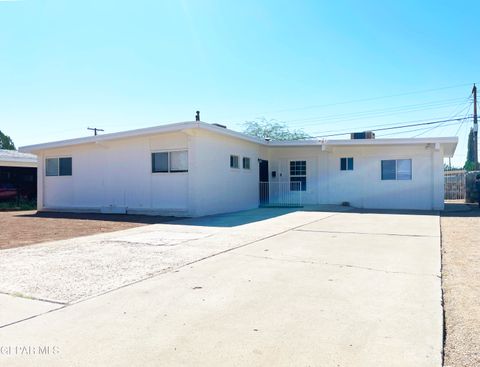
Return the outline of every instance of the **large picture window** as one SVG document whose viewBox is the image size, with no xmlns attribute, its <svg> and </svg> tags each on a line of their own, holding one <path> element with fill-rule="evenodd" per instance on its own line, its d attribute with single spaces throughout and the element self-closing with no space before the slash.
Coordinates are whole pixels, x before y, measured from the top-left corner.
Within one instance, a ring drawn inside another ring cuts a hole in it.
<svg viewBox="0 0 480 367">
<path fill-rule="evenodd" d="M 381 180 L 412 180 L 412 159 L 400 159 L 398 160 L 381 160 Z"/>
<path fill-rule="evenodd" d="M 306 161 L 290 161 L 290 191 L 306 191 Z"/>
<path fill-rule="evenodd" d="M 181 172 L 188 172 L 188 151 L 172 151 L 168 152 L 156 152 L 152 153 L 152 173 L 165 173 L 170 172 L 174 173 Z"/>
<path fill-rule="evenodd" d="M 46 176 L 72 176 L 72 157 L 61 157 L 59 158 L 47 158 L 45 163 L 46 168 L 45 172 Z"/>
</svg>

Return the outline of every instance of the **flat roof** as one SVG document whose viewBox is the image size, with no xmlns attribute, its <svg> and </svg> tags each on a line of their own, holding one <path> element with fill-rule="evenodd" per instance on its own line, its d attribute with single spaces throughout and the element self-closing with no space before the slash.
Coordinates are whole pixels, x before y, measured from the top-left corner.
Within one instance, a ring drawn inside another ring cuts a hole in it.
<svg viewBox="0 0 480 367">
<path fill-rule="evenodd" d="M 176 132 L 191 129 L 200 129 L 254 143 L 265 146 L 278 147 L 332 146 L 367 146 L 376 145 L 380 146 L 397 145 L 428 144 L 441 144 L 444 148 L 444 155 L 447 157 L 452 157 L 455 151 L 458 141 L 458 137 L 441 137 L 407 138 L 369 139 L 325 140 L 327 139 L 306 140 L 284 141 L 268 141 L 255 137 L 250 136 L 236 131 L 199 121 L 188 121 L 132 130 L 65 140 L 44 143 L 20 147 L 19 149 L 23 152 L 31 153 L 51 149 L 98 142 L 136 137 L 147 135 L 155 134 Z"/>
<path fill-rule="evenodd" d="M 14 150 L 10 150 L 0 149 L 0 166 L 5 165 L 12 166 L 16 165 L 26 167 L 24 166 L 37 167 L 37 156 L 33 154 L 25 153 Z"/>
</svg>

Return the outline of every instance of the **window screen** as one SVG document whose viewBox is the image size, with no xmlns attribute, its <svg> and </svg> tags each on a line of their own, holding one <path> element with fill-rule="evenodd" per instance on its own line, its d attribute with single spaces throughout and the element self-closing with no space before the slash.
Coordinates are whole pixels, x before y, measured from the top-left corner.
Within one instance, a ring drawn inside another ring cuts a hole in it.
<svg viewBox="0 0 480 367">
<path fill-rule="evenodd" d="M 412 159 L 401 159 L 399 160 L 382 160 L 381 163 L 382 176 L 382 180 L 412 180 Z"/>
<path fill-rule="evenodd" d="M 353 162 L 353 157 L 348 157 L 350 158 L 340 158 L 340 168 L 342 171 L 349 170 L 353 170 L 354 160 Z"/>
<path fill-rule="evenodd" d="M 168 172 L 168 152 L 160 152 L 158 153 L 152 153 L 152 172 Z"/>
<path fill-rule="evenodd" d="M 62 157 L 60 158 L 46 158 L 46 176 L 72 176 L 72 157 Z"/>
<path fill-rule="evenodd" d="M 68 158 L 59 158 L 59 175 L 62 176 L 71 176 L 72 174 L 72 158 L 70 157 L 66 157 Z"/>
<path fill-rule="evenodd" d="M 396 161 L 394 160 L 382 160 L 381 165 L 381 170 L 382 170 L 381 174 L 382 180 L 395 180 L 396 178 Z"/>
<path fill-rule="evenodd" d="M 412 163 L 411 159 L 403 159 L 401 160 L 397 160 L 397 180 L 411 180 L 412 178 Z"/>
<path fill-rule="evenodd" d="M 239 168 L 239 157 L 235 155 L 230 155 L 230 167 L 233 168 Z"/>
<path fill-rule="evenodd" d="M 46 176 L 58 176 L 59 172 L 58 162 L 58 158 L 49 158 L 47 159 L 46 160 Z"/>
<path fill-rule="evenodd" d="M 170 171 L 173 172 L 187 172 L 188 170 L 188 155 L 187 151 L 174 151 L 170 152 Z"/>
<path fill-rule="evenodd" d="M 243 157 L 243 168 L 246 169 L 250 169 L 250 158 L 248 157 Z"/>
</svg>

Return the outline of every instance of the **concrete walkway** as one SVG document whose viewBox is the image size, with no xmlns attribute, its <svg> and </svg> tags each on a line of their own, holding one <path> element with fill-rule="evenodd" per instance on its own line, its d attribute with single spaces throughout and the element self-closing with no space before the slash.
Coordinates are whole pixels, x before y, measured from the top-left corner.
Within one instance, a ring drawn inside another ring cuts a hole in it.
<svg viewBox="0 0 480 367">
<path fill-rule="evenodd" d="M 118 266 L 113 266 L 114 275 L 108 273 L 108 265 L 99 269 L 111 288 L 102 286 L 102 276 L 93 276 L 101 292 L 81 298 L 76 296 L 60 304 L 1 296 L 0 365 L 17 366 L 354 366 L 441 366 L 442 326 L 439 219 L 437 215 L 382 214 L 329 211 L 291 211 L 268 209 L 259 210 L 145 227 L 114 233 L 109 242 L 121 247 L 127 242 L 152 243 L 161 238 L 164 245 L 168 233 L 176 233 L 177 243 L 170 242 L 170 265 L 165 269 L 160 255 L 154 255 L 160 264 L 155 273 L 118 286 L 109 280 L 116 276 L 123 278 Z M 103 236 L 87 239 L 85 249 L 91 250 L 91 241 L 106 241 Z M 61 279 L 75 289 L 74 277 Z M 37 293 L 48 296 L 51 284 Z M 64 256 L 64 268 L 75 265 Z M 193 238 L 178 237 L 189 233 L 201 233 Z M 28 283 L 28 277 L 22 272 L 22 283 Z M 46 253 L 56 258 L 58 250 Z M 30 247 L 44 250 L 43 244 Z M 2 279 L 5 275 L 3 267 L 0 271 Z M 2 253 L 2 267 L 6 263 Z"/>
</svg>

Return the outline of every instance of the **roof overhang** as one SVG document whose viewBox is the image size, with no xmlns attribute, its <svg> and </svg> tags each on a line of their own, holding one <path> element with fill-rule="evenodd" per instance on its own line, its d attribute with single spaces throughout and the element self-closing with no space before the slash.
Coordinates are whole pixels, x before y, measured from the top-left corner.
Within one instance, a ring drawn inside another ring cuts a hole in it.
<svg viewBox="0 0 480 367">
<path fill-rule="evenodd" d="M 375 146 L 421 145 L 436 147 L 443 146 L 443 155 L 446 157 L 453 157 L 458 141 L 458 137 L 430 137 L 428 138 L 389 139 L 363 139 L 341 140 L 315 140 L 293 141 L 272 141 L 265 143 L 269 146 L 274 147 L 309 147 L 313 146 L 326 147 L 352 147 Z"/>
<path fill-rule="evenodd" d="M 255 143 L 260 144 L 264 141 L 260 139 L 227 129 L 219 127 L 203 122 L 198 122 L 183 122 L 157 126 L 120 132 L 80 138 L 51 142 L 39 144 L 20 147 L 19 150 L 23 152 L 32 153 L 36 153 L 44 150 L 60 148 L 91 143 L 97 143 L 106 141 L 123 139 L 155 134 L 180 132 L 185 130 L 194 129 L 201 129 L 249 141 Z"/>
<path fill-rule="evenodd" d="M 84 144 L 138 137 L 154 134 L 171 133 L 184 131 L 194 129 L 199 129 L 226 136 L 239 139 L 264 146 L 275 147 L 331 147 L 376 146 L 409 145 L 428 145 L 433 144 L 434 147 L 442 146 L 444 157 L 452 157 L 455 151 L 458 141 L 458 137 L 440 137 L 397 139 L 367 139 L 345 140 L 310 140 L 288 141 L 267 141 L 231 130 L 203 122 L 193 121 L 195 122 L 182 122 L 115 133 L 106 134 L 39 144 L 21 147 L 21 152 L 36 153 L 44 150 L 60 148 Z"/>
</svg>

